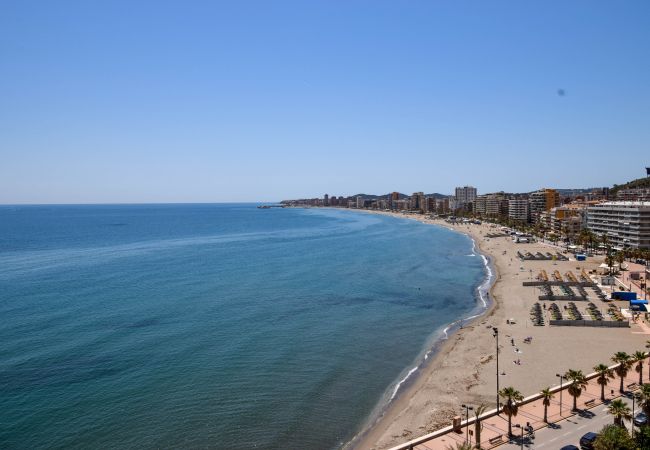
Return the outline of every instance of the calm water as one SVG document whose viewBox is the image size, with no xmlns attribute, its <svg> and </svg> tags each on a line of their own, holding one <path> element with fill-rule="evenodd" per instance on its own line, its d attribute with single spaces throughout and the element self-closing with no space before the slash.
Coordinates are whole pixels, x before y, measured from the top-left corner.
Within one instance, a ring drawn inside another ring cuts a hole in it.
<svg viewBox="0 0 650 450">
<path fill-rule="evenodd" d="M 252 205 L 136 205 L 132 206 L 62 206 L 0 207 L 0 442 L 1 448 L 336 448 L 350 439 L 375 407 L 392 395 L 396 385 L 426 352 L 445 325 L 477 310 L 476 287 L 485 275 L 482 259 L 473 255 L 471 240 L 457 233 L 405 220 L 346 211 L 289 209 L 258 210 Z"/>
</svg>

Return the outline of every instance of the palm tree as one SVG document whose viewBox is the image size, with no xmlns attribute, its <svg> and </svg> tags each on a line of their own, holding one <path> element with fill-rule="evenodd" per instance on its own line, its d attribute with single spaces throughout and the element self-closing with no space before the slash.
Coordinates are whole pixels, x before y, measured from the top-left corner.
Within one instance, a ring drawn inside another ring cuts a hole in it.
<svg viewBox="0 0 650 450">
<path fill-rule="evenodd" d="M 614 399 L 610 404 L 608 408 L 608 413 L 614 416 L 614 424 L 622 427 L 625 420 L 629 421 L 632 417 L 629 406 L 621 399 Z"/>
<path fill-rule="evenodd" d="M 650 349 L 650 340 L 647 340 L 646 343 L 645 347 L 646 349 Z M 649 377 L 649 381 L 650 379 L 650 370 L 648 375 Z"/>
<path fill-rule="evenodd" d="M 475 420 L 474 424 L 475 428 L 475 434 L 476 448 L 480 450 L 481 448 L 481 433 L 483 426 L 481 423 L 481 418 L 480 416 L 484 413 L 487 408 L 486 404 L 482 404 L 475 408 Z"/>
<path fill-rule="evenodd" d="M 517 415 L 518 410 L 518 406 L 517 402 L 523 400 L 523 395 L 513 387 L 506 387 L 499 391 L 499 396 L 506 400 L 506 401 L 502 409 L 504 413 L 508 416 L 508 436 L 512 438 L 512 426 L 511 421 L 512 417 Z"/>
<path fill-rule="evenodd" d="M 615 259 L 610 250 L 608 246 L 607 253 L 607 255 L 605 259 L 605 261 L 609 269 L 609 275 L 613 274 L 612 273 L 612 269 L 614 265 Z"/>
<path fill-rule="evenodd" d="M 543 396 L 542 397 L 544 408 L 544 417 L 543 419 L 546 424 L 548 422 L 547 417 L 547 409 L 549 405 L 550 407 L 551 400 L 554 396 L 555 395 L 551 392 L 550 387 L 548 387 L 544 389 L 539 393 Z"/>
<path fill-rule="evenodd" d="M 577 410 L 577 399 L 581 394 L 583 389 L 585 389 L 588 383 L 584 375 L 581 370 L 576 370 L 570 369 L 564 374 L 564 378 L 571 382 L 567 390 L 569 394 L 573 397 L 573 411 Z"/>
<path fill-rule="evenodd" d="M 635 369 L 639 374 L 639 385 L 643 384 L 643 380 L 642 382 L 643 376 L 643 364 L 648 355 L 646 352 L 642 351 L 636 351 L 632 356 L 634 363 L 636 363 Z"/>
<path fill-rule="evenodd" d="M 616 374 L 620 377 L 620 387 L 619 389 L 620 393 L 624 393 L 624 379 L 627 374 L 631 364 L 631 356 L 624 352 L 617 352 L 612 358 L 613 362 L 619 364 L 615 369 Z"/>
<path fill-rule="evenodd" d="M 605 396 L 604 392 L 609 380 L 615 378 L 613 370 L 606 365 L 601 363 L 594 367 L 593 369 L 598 375 L 597 379 L 597 383 L 601 386 L 601 401 L 605 403 Z"/>
<path fill-rule="evenodd" d="M 639 404 L 646 416 L 650 417 L 650 384 L 642 384 L 640 388 L 639 392 L 637 392 L 635 396 L 639 403 Z"/>
</svg>

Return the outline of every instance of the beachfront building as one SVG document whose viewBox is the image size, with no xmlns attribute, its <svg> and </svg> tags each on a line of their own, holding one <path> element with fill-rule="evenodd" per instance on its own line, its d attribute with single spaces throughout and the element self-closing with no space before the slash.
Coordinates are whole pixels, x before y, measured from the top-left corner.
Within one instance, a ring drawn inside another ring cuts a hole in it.
<svg viewBox="0 0 650 450">
<path fill-rule="evenodd" d="M 455 202 L 456 200 L 455 209 L 466 209 L 470 207 L 476 199 L 477 195 L 477 188 L 470 186 L 466 186 L 462 187 L 455 187 Z"/>
<path fill-rule="evenodd" d="M 473 203 L 473 213 L 478 216 L 485 216 L 486 212 L 487 195 L 478 195 Z"/>
<path fill-rule="evenodd" d="M 425 197 L 423 192 L 414 192 L 410 198 L 410 209 L 413 210 L 422 210 L 423 205 Z"/>
<path fill-rule="evenodd" d="M 436 199 L 433 199 L 435 203 L 435 209 L 438 214 L 445 214 L 449 213 L 450 209 L 450 199 L 448 198 L 440 198 Z"/>
<path fill-rule="evenodd" d="M 529 199 L 530 217 L 533 222 L 538 222 L 541 212 L 548 211 L 555 207 L 560 206 L 560 197 L 558 192 L 554 189 L 545 188 L 534 192 L 529 195 Z"/>
<path fill-rule="evenodd" d="M 546 230 L 553 233 L 557 236 L 562 236 L 574 239 L 579 235 L 581 230 L 586 226 L 586 203 L 574 203 L 552 208 L 551 210 L 540 213 L 539 220 L 540 225 L 543 225 Z"/>
<path fill-rule="evenodd" d="M 642 202 L 612 201 L 590 206 L 587 213 L 587 225 L 593 232 L 602 236 L 606 235 L 609 241 L 617 248 L 633 248 L 650 249 L 650 202 Z"/>
<path fill-rule="evenodd" d="M 529 202 L 527 198 L 522 197 L 518 198 L 512 198 L 508 200 L 508 216 L 511 220 L 523 223 L 528 223 L 530 218 Z"/>
<path fill-rule="evenodd" d="M 399 209 L 398 208 L 398 201 L 400 200 L 400 196 L 399 192 L 393 192 L 388 196 L 388 200 L 390 207 L 390 209 L 395 210 Z"/>
</svg>

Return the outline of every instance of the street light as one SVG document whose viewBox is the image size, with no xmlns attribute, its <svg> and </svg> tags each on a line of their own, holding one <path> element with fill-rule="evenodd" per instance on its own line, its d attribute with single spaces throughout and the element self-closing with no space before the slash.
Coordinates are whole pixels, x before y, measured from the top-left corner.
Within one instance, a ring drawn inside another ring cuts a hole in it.
<svg viewBox="0 0 650 450">
<path fill-rule="evenodd" d="M 633 393 L 632 398 L 632 417 L 631 432 L 632 438 L 634 438 L 635 430 L 634 415 L 635 417 L 635 397 L 636 397 Z"/>
<path fill-rule="evenodd" d="M 466 444 L 468 443 L 469 439 L 469 423 L 468 425 L 469 417 L 469 410 L 473 410 L 473 407 L 463 404 L 461 405 L 466 411 L 466 424 L 465 422 L 466 428 Z"/>
<path fill-rule="evenodd" d="M 514 427 L 516 428 L 520 428 L 521 430 L 521 449 L 523 450 L 524 446 L 524 427 L 520 424 L 515 424 Z"/>
<path fill-rule="evenodd" d="M 492 327 L 493 332 L 493 336 L 496 338 L 496 385 L 497 389 L 496 396 L 496 402 L 497 414 L 499 410 L 499 374 L 499 345 L 498 336 L 499 338 L 498 330 L 496 327 Z"/>
<path fill-rule="evenodd" d="M 559 374 L 555 374 L 557 375 L 555 376 L 560 378 L 560 417 L 562 417 L 562 388 L 563 384 L 564 376 Z"/>
</svg>

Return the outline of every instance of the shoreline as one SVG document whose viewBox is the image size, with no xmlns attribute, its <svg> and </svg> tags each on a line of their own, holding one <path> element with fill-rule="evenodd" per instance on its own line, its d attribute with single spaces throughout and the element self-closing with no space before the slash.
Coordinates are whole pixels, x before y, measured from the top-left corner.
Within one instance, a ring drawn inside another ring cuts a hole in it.
<svg viewBox="0 0 650 450">
<path fill-rule="evenodd" d="M 492 326 L 499 329 L 499 366 L 498 377 L 501 388 L 511 386 L 528 396 L 557 383 L 556 373 L 565 373 L 569 368 L 591 373 L 594 365 L 608 362 L 616 351 L 632 352 L 645 349 L 645 342 L 650 336 L 649 332 L 635 324 L 628 328 L 566 327 L 534 326 L 530 320 L 530 309 L 534 303 L 552 303 L 539 300 L 536 288 L 524 286 L 522 282 L 530 280 L 543 270 L 553 273 L 596 269 L 602 261 L 602 256 L 590 257 L 587 261 L 537 260 L 520 260 L 517 255 L 518 250 L 534 252 L 563 251 L 543 243 L 516 244 L 509 236 L 495 236 L 499 231 L 495 224 L 449 224 L 440 219 L 380 211 L 362 211 L 367 213 L 387 215 L 443 227 L 466 235 L 473 240 L 479 254 L 485 256 L 494 272 L 493 281 L 488 290 L 491 303 L 482 314 L 452 332 L 447 339 L 441 340 L 433 355 L 382 411 L 373 410 L 355 436 L 344 445 L 344 449 L 376 450 L 390 448 L 449 425 L 454 416 L 466 417 L 461 404 L 494 408 L 496 404 L 497 361 Z M 590 298 L 605 314 L 606 303 Z M 562 307 L 567 301 L 555 301 Z M 587 304 L 578 302 L 582 309 Z"/>
<path fill-rule="evenodd" d="M 377 406 L 362 426 L 360 431 L 341 448 L 345 449 L 374 448 L 366 446 L 368 443 L 376 441 L 383 430 L 381 426 L 384 421 L 389 421 L 399 410 L 404 397 L 409 397 L 417 392 L 439 358 L 454 348 L 453 338 L 468 326 L 472 326 L 475 322 L 492 314 L 499 306 L 491 292 L 498 280 L 498 272 L 492 255 L 483 251 L 479 243 L 471 234 L 454 228 L 443 223 L 437 223 L 423 216 L 414 216 L 398 214 L 390 212 L 361 210 L 356 212 L 388 216 L 400 219 L 417 221 L 424 225 L 429 225 L 442 228 L 467 236 L 472 243 L 472 253 L 483 260 L 484 276 L 475 289 L 476 310 L 471 311 L 469 317 L 462 317 L 455 321 L 448 324 L 437 333 L 433 334 L 422 359 L 418 358 L 415 365 L 395 384 L 393 392 L 386 404 L 380 404 L 386 396 L 382 396 Z"/>
</svg>

